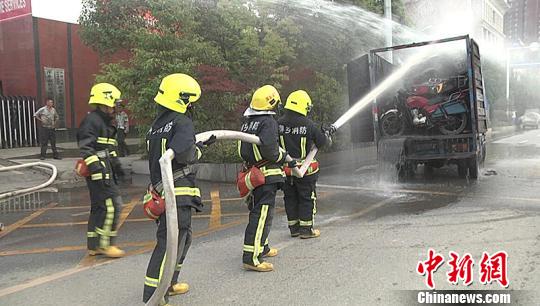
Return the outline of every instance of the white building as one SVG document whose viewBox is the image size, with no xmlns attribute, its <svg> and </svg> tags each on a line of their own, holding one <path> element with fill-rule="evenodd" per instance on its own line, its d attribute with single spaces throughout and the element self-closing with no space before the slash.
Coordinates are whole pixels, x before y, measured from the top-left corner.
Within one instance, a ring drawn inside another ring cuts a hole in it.
<svg viewBox="0 0 540 306">
<path fill-rule="evenodd" d="M 414 27 L 435 37 L 440 38 L 459 35 L 468 34 L 480 42 L 502 48 L 505 42 L 504 27 L 504 14 L 509 8 L 508 1 L 504 0 L 403 0 Z"/>
</svg>

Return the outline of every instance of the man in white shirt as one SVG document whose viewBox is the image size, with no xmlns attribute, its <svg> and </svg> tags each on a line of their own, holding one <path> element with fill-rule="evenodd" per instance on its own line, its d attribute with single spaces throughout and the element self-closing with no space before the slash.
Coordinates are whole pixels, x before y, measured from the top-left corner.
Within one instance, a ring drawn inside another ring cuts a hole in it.
<svg viewBox="0 0 540 306">
<path fill-rule="evenodd" d="M 127 114 L 123 109 L 121 102 L 117 102 L 115 109 L 115 117 L 117 132 L 116 138 L 117 138 L 119 156 L 128 156 L 129 152 L 128 147 L 125 141 L 126 136 L 129 132 L 129 118 Z"/>
<path fill-rule="evenodd" d="M 56 128 L 59 120 L 59 116 L 54 107 L 54 101 L 49 98 L 46 101 L 46 105 L 37 110 L 34 117 L 41 122 L 40 137 L 41 150 L 40 159 L 43 160 L 45 159 L 48 143 L 50 140 L 54 159 L 61 159 L 58 154 L 56 146 Z"/>
</svg>

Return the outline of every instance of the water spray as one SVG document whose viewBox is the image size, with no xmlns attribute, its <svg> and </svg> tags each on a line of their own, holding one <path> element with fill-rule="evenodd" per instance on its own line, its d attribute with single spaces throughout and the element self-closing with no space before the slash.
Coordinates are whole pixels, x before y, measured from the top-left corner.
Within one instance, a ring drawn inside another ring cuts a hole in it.
<svg viewBox="0 0 540 306">
<path fill-rule="evenodd" d="M 359 112 L 367 106 L 381 94 L 398 81 L 412 68 L 426 57 L 431 51 L 427 48 L 420 52 L 418 52 L 406 61 L 402 66 L 389 76 L 379 85 L 356 103 L 347 111 L 341 116 L 330 126 L 334 133 L 337 130 L 354 117 Z M 309 166 L 318 151 L 317 147 L 313 146 L 306 158 L 300 169 L 300 173 L 303 175 Z"/>
<path fill-rule="evenodd" d="M 346 112 L 334 122 L 333 126 L 338 129 L 354 117 L 357 113 L 363 109 L 378 97 L 382 93 L 393 85 L 402 78 L 403 78 L 408 71 L 423 60 L 431 51 L 428 47 L 410 57 L 404 64 L 391 74 L 382 82 L 365 96 L 356 103 Z"/>
<path fill-rule="evenodd" d="M 385 80 L 356 103 L 331 125 L 332 132 L 336 131 L 355 116 L 359 112 L 367 106 L 381 94 L 406 75 L 408 71 L 424 59 L 431 51 L 429 48 L 425 48 L 424 50 L 413 55 L 406 61 L 394 72 L 388 76 Z M 222 130 L 203 132 L 196 135 L 196 142 L 208 140 L 211 136 L 215 136 L 219 140 L 238 140 L 259 145 L 261 144 L 257 136 L 236 131 Z M 300 168 L 293 168 L 293 175 L 300 178 L 303 177 L 318 151 L 317 147 L 313 146 Z M 287 156 L 286 159 L 287 162 L 293 161 L 293 157 Z M 279 148 L 284 154 L 285 152 L 283 149 Z"/>
</svg>

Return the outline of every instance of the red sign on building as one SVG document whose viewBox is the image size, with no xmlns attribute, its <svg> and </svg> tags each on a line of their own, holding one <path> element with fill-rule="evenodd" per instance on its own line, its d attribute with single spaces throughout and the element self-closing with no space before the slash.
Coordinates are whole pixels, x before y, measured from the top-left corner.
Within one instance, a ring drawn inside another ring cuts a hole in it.
<svg viewBox="0 0 540 306">
<path fill-rule="evenodd" d="M 29 15 L 32 13 L 31 4 L 31 0 L 0 0 L 0 22 L 3 21 L 23 16 Z"/>
</svg>

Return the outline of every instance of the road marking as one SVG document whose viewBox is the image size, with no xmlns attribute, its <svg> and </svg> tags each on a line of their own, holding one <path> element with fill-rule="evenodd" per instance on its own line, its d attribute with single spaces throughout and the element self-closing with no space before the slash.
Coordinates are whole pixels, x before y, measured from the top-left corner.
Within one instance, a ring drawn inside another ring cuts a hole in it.
<svg viewBox="0 0 540 306">
<path fill-rule="evenodd" d="M 321 224 L 328 225 L 334 223 L 344 220 L 348 220 L 360 217 L 367 214 L 372 211 L 391 202 L 397 198 L 392 196 L 391 198 L 387 198 L 380 201 L 370 206 L 366 207 L 355 213 L 346 216 L 335 218 L 328 222 L 318 223 Z M 296 240 L 288 240 L 281 243 L 273 246 L 279 250 L 284 249 L 289 246 L 296 243 Z"/>
<path fill-rule="evenodd" d="M 90 204 L 86 205 L 66 206 L 60 206 L 51 208 L 51 210 L 63 210 L 82 209 L 90 209 Z M 220 198 L 221 202 L 225 202 L 240 201 L 244 199 L 239 197 L 237 198 L 227 198 L 221 199 Z M 213 201 L 210 199 L 206 199 L 201 201 L 204 203 L 210 203 Z M 137 202 L 136 206 L 141 204 Z"/>
<path fill-rule="evenodd" d="M 119 231 L 129 215 L 137 204 L 138 202 L 138 197 L 133 197 L 135 198 L 132 198 L 131 202 L 123 207 L 121 212 L 118 218 L 118 223 L 115 231 Z M 79 267 L 82 266 L 91 266 L 95 264 L 96 262 L 97 257 L 95 256 L 90 256 L 87 252 L 84 256 L 80 261 L 77 266 Z"/>
<path fill-rule="evenodd" d="M 76 206 L 60 206 L 51 208 L 51 210 L 63 210 L 80 209 L 90 209 L 90 205 L 80 205 Z"/>
<path fill-rule="evenodd" d="M 211 192 L 211 198 L 212 204 L 210 217 L 209 224 L 209 228 L 215 228 L 221 225 L 221 203 L 219 194 L 219 190 L 216 185 L 213 190 Z"/>
<path fill-rule="evenodd" d="M 376 170 L 377 166 L 378 165 L 367 165 L 360 167 L 353 171 L 355 172 L 352 173 L 357 173 L 364 170 Z"/>
<path fill-rule="evenodd" d="M 53 281 L 87 270 L 91 268 L 91 265 L 86 267 L 80 267 L 68 269 L 63 271 L 42 277 L 38 278 L 10 287 L 4 289 L 0 289 L 0 297 L 1 297 L 21 291 L 30 288 L 47 283 Z"/>
<path fill-rule="evenodd" d="M 26 224 L 20 227 L 21 229 L 26 228 L 39 228 L 58 227 L 72 226 L 79 225 L 87 225 L 87 221 L 81 221 L 79 222 L 74 222 L 54 223 L 40 223 L 30 224 Z"/>
<path fill-rule="evenodd" d="M 477 195 L 479 194 L 469 195 L 461 193 L 446 192 L 426 190 L 402 189 L 389 189 L 374 187 L 361 187 L 347 186 L 335 185 L 319 184 L 316 186 L 323 188 L 327 188 L 347 190 L 366 191 L 377 191 L 395 193 L 422 194 L 432 195 L 451 196 L 456 196 L 473 199 L 475 198 L 496 199 L 501 200 L 520 201 L 524 201 L 540 203 L 540 199 L 538 198 L 507 197 L 503 196 Z"/>
<path fill-rule="evenodd" d="M 110 263 L 115 261 L 115 259 L 108 259 L 90 266 L 79 266 L 72 268 L 50 275 L 34 279 L 30 281 L 0 290 L 0 297 L 6 296 L 11 294 L 37 286 L 82 272 L 92 268 Z M 213 229 L 209 229 L 194 234 L 194 238 L 198 238 L 218 231 L 227 229 L 245 223 L 246 218 L 241 218 L 243 219 L 233 221 L 219 226 Z M 125 255 L 136 255 L 145 253 L 153 249 L 155 245 L 155 241 L 144 241 L 146 242 L 130 243 L 121 244 L 122 247 L 129 246 L 142 246 L 142 248 L 134 251 L 129 252 Z M 73 249 L 77 248 L 81 250 L 86 249 L 86 246 L 81 246 L 79 247 L 70 247 Z"/>
<path fill-rule="evenodd" d="M 391 202 L 396 199 L 395 197 L 391 197 L 380 201 L 372 205 L 362 209 L 359 211 L 350 215 L 343 217 L 346 219 L 353 219 L 358 218 L 369 213 L 374 210 L 383 206 Z"/>
<path fill-rule="evenodd" d="M 83 225 L 87 225 L 87 221 L 80 221 L 76 222 L 72 222 L 50 223 L 40 223 L 26 224 L 20 227 L 20 229 L 35 228 L 63 227 Z M 155 222 L 154 220 L 147 218 L 130 218 L 125 220 L 125 223 L 138 222 Z M 227 213 L 221 214 L 221 217 L 232 217 L 245 216 L 249 214 L 249 211 L 244 213 Z M 196 214 L 191 217 L 197 219 L 211 218 L 213 216 L 209 214 Z"/>
<path fill-rule="evenodd" d="M 81 216 L 85 215 L 89 215 L 91 213 L 88 211 L 79 213 L 73 214 L 70 215 L 73 217 Z"/>
<path fill-rule="evenodd" d="M 62 252 L 73 251 L 85 250 L 87 246 L 62 246 L 64 247 L 48 248 L 40 248 L 32 249 L 20 250 L 4 251 L 0 252 L 0 257 L 6 256 L 21 255 L 35 254 L 50 253 Z"/>
<path fill-rule="evenodd" d="M 121 228 L 124 223 L 129 215 L 133 210 L 138 203 L 139 199 L 139 197 L 134 197 L 129 204 L 128 204 L 123 208 L 119 217 L 119 219 L 117 227 L 117 231 Z"/>
<path fill-rule="evenodd" d="M 51 208 L 57 205 L 59 203 L 51 203 L 44 207 L 39 209 L 28 216 L 10 225 L 6 226 L 2 232 L 0 232 L 0 238 L 4 237 L 5 236 L 11 232 L 17 229 L 36 218 Z"/>
<path fill-rule="evenodd" d="M 5 251 L 0 251 L 0 257 L 8 256 L 23 255 L 34 254 L 53 253 L 73 251 L 79 251 L 86 250 L 86 245 L 79 246 L 66 246 L 50 248 L 43 248 L 29 249 Z M 194 233 L 193 237 L 196 238 L 222 230 L 226 229 L 230 227 L 244 223 L 250 212 L 245 213 L 238 213 L 222 214 L 222 217 L 232 217 L 236 216 L 241 217 L 240 219 L 224 224 L 212 229 L 208 229 L 203 231 Z M 118 244 L 118 247 L 143 247 L 156 242 L 154 241 L 144 241 L 142 242 L 129 242 Z M 284 208 L 276 208 L 275 213 L 281 213 L 285 211 Z M 154 221 L 149 219 L 127 219 L 126 222 L 133 220 Z M 209 218 L 209 215 L 205 216 Z"/>
<path fill-rule="evenodd" d="M 201 232 L 194 233 L 193 238 L 199 238 L 210 234 L 216 232 L 223 230 L 240 225 L 245 223 L 247 218 L 242 218 L 238 220 L 237 220 L 224 224 L 218 226 L 213 228 L 210 228 Z M 156 242 L 152 241 L 150 244 L 138 250 L 131 252 L 130 255 L 141 254 L 151 251 L 154 249 Z"/>
</svg>

